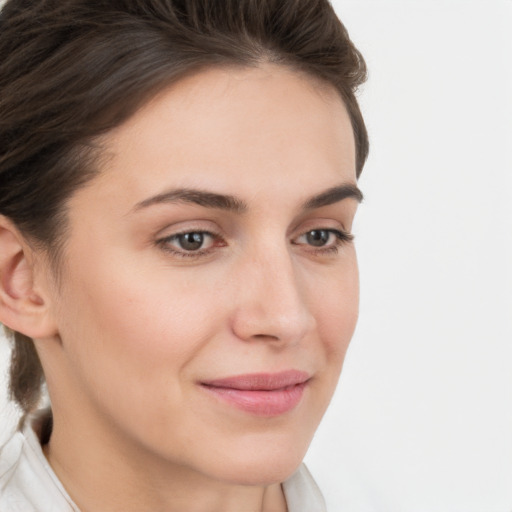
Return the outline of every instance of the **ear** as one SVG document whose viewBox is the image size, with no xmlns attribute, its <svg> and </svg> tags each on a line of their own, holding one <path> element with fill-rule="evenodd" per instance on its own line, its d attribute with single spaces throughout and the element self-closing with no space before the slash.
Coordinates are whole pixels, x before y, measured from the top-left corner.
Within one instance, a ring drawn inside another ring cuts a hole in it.
<svg viewBox="0 0 512 512">
<path fill-rule="evenodd" d="M 36 262 L 40 265 L 46 264 L 41 258 L 37 258 L 35 252 L 10 220 L 0 214 L 0 322 L 11 329 L 21 333 L 33 339 L 41 339 L 56 335 L 57 329 L 51 314 L 48 287 L 48 279 L 41 283 L 36 278 Z"/>
</svg>

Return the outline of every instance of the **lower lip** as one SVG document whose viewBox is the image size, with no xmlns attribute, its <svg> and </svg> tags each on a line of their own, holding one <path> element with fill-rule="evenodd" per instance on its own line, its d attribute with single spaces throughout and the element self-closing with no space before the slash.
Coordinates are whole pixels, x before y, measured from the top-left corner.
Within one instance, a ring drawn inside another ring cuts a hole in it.
<svg viewBox="0 0 512 512">
<path fill-rule="evenodd" d="M 275 390 L 243 390 L 202 385 L 203 389 L 214 395 L 221 400 L 246 412 L 261 416 L 269 417 L 281 415 L 294 409 L 300 402 L 304 392 L 307 382 L 302 383 Z"/>
</svg>

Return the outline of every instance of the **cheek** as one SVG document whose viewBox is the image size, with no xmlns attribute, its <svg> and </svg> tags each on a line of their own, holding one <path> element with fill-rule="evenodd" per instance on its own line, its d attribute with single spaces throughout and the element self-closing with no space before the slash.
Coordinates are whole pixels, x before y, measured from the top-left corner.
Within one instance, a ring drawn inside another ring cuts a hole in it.
<svg viewBox="0 0 512 512">
<path fill-rule="evenodd" d="M 343 263 L 338 270 L 325 277 L 324 286 L 318 288 L 318 292 L 314 298 L 313 302 L 319 337 L 322 342 L 328 366 L 341 370 L 346 351 L 354 332 L 357 323 L 359 308 L 359 284 L 357 263 L 355 252 L 352 248 L 347 259 Z"/>
<path fill-rule="evenodd" d="M 89 273 L 85 267 L 75 269 L 64 294 L 61 316 L 61 335 L 68 358 L 74 369 L 86 383 L 88 389 L 97 396 L 107 393 L 101 400 L 108 399 L 122 403 L 128 396 L 131 403 L 147 403 L 148 397 L 156 395 L 151 390 L 159 389 L 163 392 L 176 395 L 180 393 L 178 376 L 201 348 L 211 331 L 216 329 L 215 323 L 219 317 L 216 310 L 216 302 L 208 299 L 209 294 L 183 279 L 176 279 L 157 269 L 140 271 L 118 257 L 116 266 L 104 264 Z"/>
</svg>

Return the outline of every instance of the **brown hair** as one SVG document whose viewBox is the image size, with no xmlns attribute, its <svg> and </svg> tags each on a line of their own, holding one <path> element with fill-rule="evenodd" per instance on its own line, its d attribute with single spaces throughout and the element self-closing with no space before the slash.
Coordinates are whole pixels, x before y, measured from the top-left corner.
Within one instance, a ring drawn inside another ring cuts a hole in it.
<svg viewBox="0 0 512 512">
<path fill-rule="evenodd" d="M 11 219 L 28 240 L 45 250 L 57 269 L 62 245 L 66 237 L 66 199 L 96 173 L 94 138 L 120 124 L 160 89 L 188 74 L 206 67 L 227 65 L 254 66 L 262 62 L 273 62 L 297 69 L 334 86 L 339 92 L 348 110 L 355 136 L 357 176 L 361 172 L 368 153 L 368 136 L 354 92 L 366 79 L 366 64 L 327 0 L 8 0 L 0 13 L 0 213 Z M 10 393 L 26 413 L 38 403 L 44 375 L 32 340 L 21 333 L 12 333 L 14 342 L 10 372 Z"/>
</svg>

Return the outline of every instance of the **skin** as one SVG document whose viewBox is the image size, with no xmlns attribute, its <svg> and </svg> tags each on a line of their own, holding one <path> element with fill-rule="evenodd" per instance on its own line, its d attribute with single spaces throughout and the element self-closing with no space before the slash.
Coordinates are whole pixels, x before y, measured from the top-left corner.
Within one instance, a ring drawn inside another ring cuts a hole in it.
<svg viewBox="0 0 512 512">
<path fill-rule="evenodd" d="M 358 314 L 358 276 L 355 250 L 352 241 L 338 241 L 333 231 L 350 232 L 358 201 L 352 196 L 322 207 L 304 208 L 306 201 L 334 187 L 356 183 L 354 137 L 345 107 L 334 89 L 280 66 L 263 65 L 259 68 L 208 70 L 184 79 L 155 97 L 124 124 L 102 138 L 101 173 L 71 198 L 68 205 L 70 233 L 65 246 L 59 286 L 55 283 L 43 258 L 26 263 L 34 272 L 32 292 L 44 306 L 47 332 L 35 337 L 49 387 L 54 414 L 54 432 L 44 453 L 81 511 L 179 511 L 216 512 L 287 511 L 280 485 L 300 464 L 335 389 Z M 300 403 L 292 410 L 276 417 L 260 417 L 214 399 L 199 386 L 200 381 L 250 373 L 282 371 L 300 369 L 311 376 Z M 245 207 L 243 211 L 206 207 L 187 201 L 157 201 L 149 199 L 175 189 L 192 189 L 232 196 Z M 176 233 L 210 232 L 199 251 L 186 251 Z M 311 244 L 307 232 L 327 229 L 328 240 L 322 248 Z"/>
</svg>

